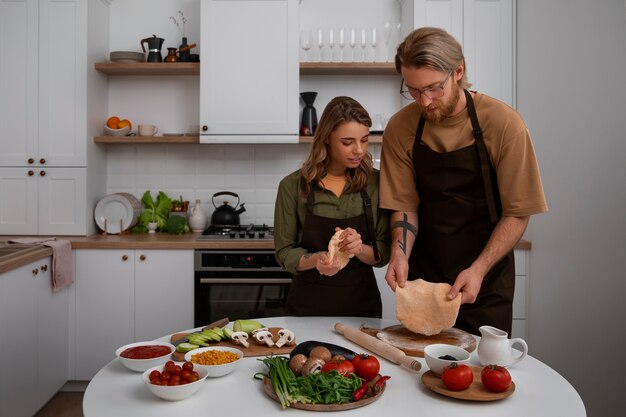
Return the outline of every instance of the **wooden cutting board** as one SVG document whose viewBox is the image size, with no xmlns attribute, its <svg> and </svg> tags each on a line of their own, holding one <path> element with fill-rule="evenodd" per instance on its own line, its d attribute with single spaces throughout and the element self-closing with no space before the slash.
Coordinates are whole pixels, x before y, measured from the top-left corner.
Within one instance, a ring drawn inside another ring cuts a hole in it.
<svg viewBox="0 0 626 417">
<path fill-rule="evenodd" d="M 436 335 L 428 336 L 411 332 L 402 325 L 396 325 L 382 329 L 378 329 L 361 326 L 360 330 L 396 347 L 410 356 L 419 357 L 424 357 L 424 349 L 427 345 L 439 343 L 448 344 L 458 346 L 470 352 L 476 350 L 476 340 L 471 334 L 462 330 L 455 328 L 449 328 Z"/>
<path fill-rule="evenodd" d="M 251 345 L 247 348 L 233 342 L 225 340 L 218 342 L 210 343 L 210 346 L 224 346 L 237 348 L 243 352 L 245 357 L 264 356 L 289 354 L 296 347 L 297 341 L 294 345 L 288 346 L 283 346 L 279 348 L 275 346 L 269 347 L 265 345 L 261 345 L 251 338 L 248 340 Z M 180 352 L 175 351 L 172 355 L 172 359 L 183 363 L 185 354 Z M 171 336 L 171 342 L 173 343 L 187 336 L 190 333 L 178 333 Z M 268 330 L 272 333 L 274 342 L 279 339 L 277 333 L 281 328 L 269 328 Z"/>
</svg>

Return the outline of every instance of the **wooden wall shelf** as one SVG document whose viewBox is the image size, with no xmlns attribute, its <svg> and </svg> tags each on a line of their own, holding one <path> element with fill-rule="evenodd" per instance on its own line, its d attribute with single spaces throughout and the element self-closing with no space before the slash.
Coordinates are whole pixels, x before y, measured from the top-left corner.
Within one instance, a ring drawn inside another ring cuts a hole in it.
<svg viewBox="0 0 626 417">
<path fill-rule="evenodd" d="M 132 75 L 155 76 L 171 76 L 192 75 L 196 76 L 200 74 L 200 63 L 131 63 L 101 62 L 95 64 L 95 69 L 109 75 Z M 300 63 L 300 75 L 397 75 L 394 64 L 392 63 Z"/>
<path fill-rule="evenodd" d="M 97 136 L 93 138 L 95 143 L 108 144 L 199 144 L 199 136 L 122 136 Z M 371 135 L 369 143 L 382 143 L 382 135 Z M 313 136 L 300 136 L 299 143 L 313 143 Z"/>
<path fill-rule="evenodd" d="M 109 75 L 131 75 L 154 76 L 164 75 L 165 76 L 200 75 L 200 64 L 187 62 L 181 63 L 128 63 L 106 62 L 100 63 L 95 63 L 95 69 Z"/>
</svg>

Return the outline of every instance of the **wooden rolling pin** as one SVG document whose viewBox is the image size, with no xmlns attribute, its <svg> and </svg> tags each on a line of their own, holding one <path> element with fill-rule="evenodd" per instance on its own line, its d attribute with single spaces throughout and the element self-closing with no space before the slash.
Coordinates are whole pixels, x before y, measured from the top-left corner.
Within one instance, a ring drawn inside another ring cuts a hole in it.
<svg viewBox="0 0 626 417">
<path fill-rule="evenodd" d="M 416 372 L 421 369 L 421 363 L 415 359 L 406 355 L 403 351 L 391 345 L 365 333 L 355 328 L 337 322 L 334 327 L 336 331 L 341 334 L 349 340 L 368 350 L 377 354 L 384 358 L 402 366 L 408 369 Z"/>
</svg>

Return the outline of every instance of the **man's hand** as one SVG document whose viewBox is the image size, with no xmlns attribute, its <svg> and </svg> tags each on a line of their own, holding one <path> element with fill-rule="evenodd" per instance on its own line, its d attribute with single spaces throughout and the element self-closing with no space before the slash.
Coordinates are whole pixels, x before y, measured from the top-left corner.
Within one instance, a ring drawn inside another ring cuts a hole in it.
<svg viewBox="0 0 626 417">
<path fill-rule="evenodd" d="M 470 268 L 463 270 L 457 277 L 448 294 L 448 299 L 453 300 L 459 292 L 462 294 L 461 303 L 462 304 L 475 302 L 481 287 L 484 276 L 470 267 Z"/>
<path fill-rule="evenodd" d="M 386 272 L 385 279 L 392 291 L 396 291 L 397 286 L 403 288 L 407 280 L 408 274 L 408 263 L 405 259 L 398 257 L 391 259 Z"/>
</svg>

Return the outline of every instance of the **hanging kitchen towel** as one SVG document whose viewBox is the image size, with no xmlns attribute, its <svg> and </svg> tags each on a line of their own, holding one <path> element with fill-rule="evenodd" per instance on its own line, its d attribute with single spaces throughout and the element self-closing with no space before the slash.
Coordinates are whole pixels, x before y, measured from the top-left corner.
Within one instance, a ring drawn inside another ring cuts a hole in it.
<svg viewBox="0 0 626 417">
<path fill-rule="evenodd" d="M 9 240 L 9 243 L 31 244 L 44 245 L 53 249 L 51 273 L 52 271 L 52 280 L 53 292 L 56 292 L 70 285 L 74 282 L 74 272 L 73 267 L 71 242 L 68 240 L 58 240 L 54 237 L 49 238 L 20 238 Z"/>
</svg>

